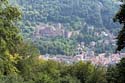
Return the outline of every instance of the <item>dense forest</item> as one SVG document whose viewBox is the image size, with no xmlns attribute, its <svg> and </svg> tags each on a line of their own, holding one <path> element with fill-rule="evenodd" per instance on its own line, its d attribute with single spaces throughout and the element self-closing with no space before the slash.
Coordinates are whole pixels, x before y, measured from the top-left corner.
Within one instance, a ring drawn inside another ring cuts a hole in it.
<svg viewBox="0 0 125 83">
<path fill-rule="evenodd" d="M 32 42 L 29 42 L 29 40 L 26 41 L 20 32 L 19 25 L 18 25 L 23 15 L 21 12 L 21 10 L 16 6 L 12 5 L 12 2 L 8 2 L 8 0 L 1 0 L 0 3 L 0 83 L 125 83 L 125 78 L 124 80 L 125 74 L 125 58 L 121 59 L 121 61 L 115 65 L 109 65 L 108 67 L 104 67 L 100 65 L 94 65 L 90 63 L 92 62 L 82 62 L 82 61 L 74 63 L 75 64 L 68 64 L 57 62 L 50 60 L 44 60 L 43 58 L 39 57 L 40 54 L 38 49 L 36 48 Z M 124 13 L 122 13 L 125 7 L 124 4 L 123 4 L 120 9 L 120 11 L 116 16 L 116 20 L 120 22 L 120 23 L 124 25 L 125 22 Z M 120 36 L 120 37 L 119 41 L 122 41 L 123 44 L 123 42 L 120 38 L 124 36 Z M 121 15 L 123 15 L 122 19 L 121 20 Z M 119 42 L 118 45 L 119 46 L 121 46 Z M 121 31 L 122 32 L 125 30 Z"/>
<path fill-rule="evenodd" d="M 61 23 L 61 25 L 65 27 L 63 28 L 67 31 L 79 31 L 79 34 L 73 36 L 69 39 L 65 38 L 61 38 L 61 39 L 59 37 L 53 38 L 47 38 L 35 39 L 34 43 L 37 45 L 41 52 L 41 54 L 55 54 L 70 55 L 74 55 L 77 53 L 71 53 L 78 47 L 76 46 L 82 42 L 86 43 L 85 44 L 85 47 L 87 47 L 83 49 L 88 49 L 92 50 L 90 44 L 92 42 L 96 42 L 96 46 L 94 48 L 95 53 L 103 53 L 105 52 L 112 53 L 116 46 L 114 46 L 114 42 L 110 42 L 109 39 L 112 41 L 114 39 L 110 37 L 110 34 L 113 34 L 113 36 L 116 36 L 119 29 L 119 25 L 117 23 L 113 23 L 113 21 L 112 19 L 117 11 L 119 7 L 115 0 L 52 0 L 27 0 L 16 0 L 18 1 L 13 1 L 13 3 L 18 4 L 22 10 L 23 14 L 23 21 L 19 23 L 21 25 L 21 29 L 25 38 L 29 38 L 32 40 L 35 38 L 32 38 L 37 25 L 42 24 L 40 23 L 49 24 L 56 24 Z M 96 34 L 104 33 L 101 31 L 103 31 L 108 34 L 109 34 L 108 37 L 100 36 L 94 34 L 98 33 Z M 60 40 L 66 40 L 64 41 L 68 43 L 65 43 Z M 108 45 L 103 42 L 105 42 L 108 41 L 108 42 Z M 59 49 L 59 51 L 55 51 L 55 49 Z M 65 51 L 66 47 L 68 49 Z M 103 41 L 100 43 L 98 42 Z M 48 45 L 48 47 L 45 46 Z M 90 28 L 93 27 L 92 29 Z M 89 31 L 90 29 L 90 33 Z M 44 47 L 44 51 L 43 49 Z"/>
<path fill-rule="evenodd" d="M 113 17 L 115 12 L 117 11 L 118 7 L 118 6 L 114 1 L 110 0 L 76 0 L 53 0 L 55 1 L 47 0 L 37 0 L 39 1 L 33 0 L 19 0 L 18 2 L 22 7 L 24 14 L 24 20 L 27 25 L 38 24 L 42 22 L 46 23 L 50 22 L 55 23 L 61 23 L 67 26 L 68 29 L 71 28 L 75 30 L 80 28 L 78 26 L 74 26 L 76 23 L 76 25 L 80 23 L 85 23 L 85 21 L 88 25 L 92 25 L 99 28 L 103 28 L 104 27 L 110 29 L 114 27 L 113 24 L 112 17 Z M 27 24 L 30 23 L 32 24 Z"/>
</svg>

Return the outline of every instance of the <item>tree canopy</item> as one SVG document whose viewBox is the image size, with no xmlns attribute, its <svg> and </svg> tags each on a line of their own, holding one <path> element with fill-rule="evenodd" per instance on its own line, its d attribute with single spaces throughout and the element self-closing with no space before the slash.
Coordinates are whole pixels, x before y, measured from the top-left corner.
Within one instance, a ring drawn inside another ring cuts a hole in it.
<svg viewBox="0 0 125 83">
<path fill-rule="evenodd" d="M 125 11 L 124 13 L 125 9 L 125 4 L 123 0 L 122 0 L 123 4 L 120 5 L 120 9 L 116 15 L 114 19 L 114 21 L 116 21 L 120 23 L 123 27 L 121 31 L 120 31 L 118 36 L 117 39 L 118 39 L 117 43 L 118 47 L 117 47 L 116 51 L 121 51 L 125 46 Z"/>
<path fill-rule="evenodd" d="M 19 58 L 18 55 L 17 50 L 19 45 L 22 41 L 22 37 L 18 34 L 20 33 L 18 27 L 16 25 L 17 21 L 19 20 L 21 16 L 21 12 L 17 9 L 19 8 L 14 7 L 9 4 L 7 0 L 4 0 L 0 1 L 0 62 L 2 66 L 3 64 L 3 66 L 0 71 L 0 73 L 3 73 L 5 75 L 15 73 L 19 71 L 15 68 L 14 64 L 15 64 L 17 59 Z"/>
</svg>

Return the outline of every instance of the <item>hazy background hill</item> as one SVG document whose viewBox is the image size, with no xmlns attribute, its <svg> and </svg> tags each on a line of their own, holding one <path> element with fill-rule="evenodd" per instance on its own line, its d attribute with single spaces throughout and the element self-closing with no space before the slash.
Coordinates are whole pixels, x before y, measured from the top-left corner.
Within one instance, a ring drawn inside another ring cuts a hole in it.
<svg viewBox="0 0 125 83">
<path fill-rule="evenodd" d="M 24 19 L 25 21 L 29 21 L 36 24 L 37 23 L 43 22 L 45 23 L 50 22 L 57 23 L 70 24 L 72 26 L 73 26 L 72 24 L 79 21 L 83 23 L 84 22 L 85 22 L 90 25 L 94 25 L 96 27 L 102 27 L 111 28 L 112 24 L 113 24 L 112 19 L 112 18 L 117 10 L 117 7 L 114 1 L 112 0 L 52 0 L 54 1 L 50 0 L 18 0 L 18 3 L 22 6 L 24 14 Z"/>
<path fill-rule="evenodd" d="M 24 15 L 23 16 L 23 22 L 20 23 L 23 34 L 26 37 L 24 38 L 29 38 L 32 40 L 34 39 L 33 34 L 37 26 L 42 23 L 52 25 L 61 24 L 63 27 L 63 29 L 70 32 L 77 31 L 80 33 L 76 34 L 69 38 L 61 37 L 48 38 L 48 37 L 37 39 L 36 39 L 35 43 L 39 48 L 41 52 L 41 53 L 46 54 L 46 53 L 53 54 L 62 54 L 71 55 L 75 54 L 80 43 L 81 46 L 81 42 L 84 43 L 84 48 L 81 50 L 88 51 L 92 51 L 96 53 L 110 52 L 114 52 L 112 51 L 115 47 L 115 43 L 116 42 L 112 41 L 118 31 L 118 25 L 113 23 L 113 21 L 112 19 L 117 11 L 118 7 L 118 4 L 113 0 L 17 0 L 17 2 L 16 3 L 20 5 L 22 9 Z M 94 43 L 94 47 L 90 45 Z"/>
</svg>

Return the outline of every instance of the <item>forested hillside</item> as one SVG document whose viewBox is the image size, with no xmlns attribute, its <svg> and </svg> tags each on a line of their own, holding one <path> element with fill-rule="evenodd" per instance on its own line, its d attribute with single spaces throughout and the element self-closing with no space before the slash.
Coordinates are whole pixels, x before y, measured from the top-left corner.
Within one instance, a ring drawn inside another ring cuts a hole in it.
<svg viewBox="0 0 125 83">
<path fill-rule="evenodd" d="M 99 64 L 95 64 L 86 60 L 77 61 L 69 63 L 62 62 L 61 58 L 60 61 L 56 61 L 53 59 L 47 59 L 39 53 L 39 51 L 34 45 L 34 44 L 28 41 L 28 39 L 32 39 L 33 41 L 33 38 L 28 37 L 26 41 L 23 36 L 21 34 L 18 23 L 21 21 L 22 15 L 25 16 L 25 14 L 22 14 L 20 9 L 12 3 L 8 2 L 10 0 L 0 0 L 0 83 L 125 83 L 125 58 L 119 59 L 118 62 L 114 63 L 114 60 L 113 62 L 104 66 L 99 63 L 98 61 Z M 62 53 L 60 52 L 67 54 L 69 52 L 69 56 L 72 51 L 68 51 L 67 53 L 67 50 L 72 50 L 73 46 L 79 42 L 81 41 L 81 37 L 77 40 L 74 39 L 78 37 L 73 36 L 75 37 L 67 38 L 63 37 L 45 38 L 39 38 L 39 44 L 45 47 L 42 52 L 46 52 L 47 51 L 51 53 L 52 52 L 57 54 L 59 54 L 55 52 L 57 49 L 57 52 Z M 125 17 L 124 19 L 125 13 L 124 14 L 125 7 L 125 3 L 123 3 L 120 8 L 118 13 L 116 13 L 115 19 L 113 20 L 118 22 L 122 25 L 124 25 L 124 26 L 118 36 L 118 41 L 117 46 L 118 44 L 118 49 L 115 49 L 119 51 L 124 48 L 124 35 L 125 29 L 124 31 L 125 26 Z M 92 41 L 98 39 L 103 38 L 109 40 L 110 37 L 104 32 L 102 36 L 96 36 L 92 37 L 94 31 L 98 31 L 99 28 L 97 29 L 92 30 L 92 32 L 87 32 L 88 24 L 85 27 L 80 30 L 81 36 L 85 37 L 86 34 L 86 36 L 85 40 L 82 40 L 83 43 L 83 41 L 87 43 L 91 39 Z M 121 54 L 118 54 L 119 57 L 122 57 Z M 34 43 L 37 42 L 36 44 L 38 44 L 37 39 Z M 20 27 L 22 28 L 26 25 L 24 25 Z M 56 30 L 53 26 L 52 28 L 56 31 Z M 92 46 L 95 45 L 93 41 Z M 22 24 L 26 22 L 24 20 Z M 105 32 L 107 30 L 103 28 Z M 100 61 L 103 59 L 99 58 Z M 31 23 L 32 24 L 33 23 L 29 21 L 29 23 Z M 111 57 L 111 61 L 112 59 L 114 57 Z M 26 29 L 26 27 L 23 28 Z M 52 49 L 55 48 L 54 50 Z"/>
<path fill-rule="evenodd" d="M 96 27 L 103 28 L 101 27 L 111 28 L 113 21 L 111 20 L 114 15 L 114 14 L 117 10 L 116 11 L 117 7 L 114 1 L 110 0 L 53 0 L 55 1 L 49 0 L 18 0 L 18 2 L 22 7 L 24 14 L 24 21 L 25 21 L 37 24 L 38 23 L 42 22 L 46 23 L 49 22 L 58 23 L 62 23 L 66 25 L 70 25 L 72 27 L 76 27 L 72 25 L 79 22 L 83 23 L 85 22 L 90 25 L 94 25 Z"/>
<path fill-rule="evenodd" d="M 24 15 L 23 16 L 23 22 L 19 24 L 21 24 L 21 28 L 23 32 L 23 35 L 27 38 L 31 38 L 36 26 L 42 23 L 48 24 L 56 24 L 61 23 L 66 31 L 77 31 L 81 32 L 79 34 L 74 36 L 70 39 L 67 39 L 63 38 L 63 40 L 67 41 L 67 43 L 63 43 L 63 42 L 55 38 L 54 42 L 51 42 L 53 39 L 41 39 L 36 42 L 41 51 L 41 53 L 46 54 L 44 53 L 55 54 L 66 54 L 70 55 L 73 50 L 75 50 L 76 45 L 84 41 L 87 47 L 91 42 L 95 41 L 94 42 L 104 41 L 108 39 L 113 39 L 110 37 L 110 34 L 116 35 L 118 29 L 118 25 L 113 23 L 112 17 L 113 18 L 119 6 L 118 5 L 115 1 L 116 0 L 17 0 L 17 5 L 18 3 L 21 7 Z M 95 50 L 97 53 L 101 53 L 107 51 L 112 52 L 112 48 L 114 48 L 115 47 L 110 44 L 113 42 L 108 41 L 109 45 L 108 49 L 104 44 L 102 47 L 103 42 L 101 44 L 97 43 Z M 105 40 L 105 38 L 101 36 L 92 36 L 95 34 L 101 34 L 99 33 L 104 33 L 108 34 L 108 38 L 107 36 Z M 56 43 L 60 42 L 61 44 L 61 48 L 60 46 L 56 44 L 56 47 L 54 43 L 55 42 Z M 46 48 L 45 44 L 43 47 L 44 41 L 42 41 L 45 40 L 47 46 L 48 44 L 48 48 Z M 52 49 L 59 49 L 60 51 L 53 53 L 54 50 Z M 72 41 L 74 43 L 69 42 L 68 40 Z M 65 48 L 67 48 L 67 51 L 64 51 Z M 88 29 L 89 30 L 92 29 L 89 33 Z M 105 32 L 100 32 L 103 31 Z M 42 49 L 45 48 L 44 50 Z M 97 49 L 100 48 L 102 49 Z M 63 44 L 63 48 L 62 46 Z"/>
</svg>

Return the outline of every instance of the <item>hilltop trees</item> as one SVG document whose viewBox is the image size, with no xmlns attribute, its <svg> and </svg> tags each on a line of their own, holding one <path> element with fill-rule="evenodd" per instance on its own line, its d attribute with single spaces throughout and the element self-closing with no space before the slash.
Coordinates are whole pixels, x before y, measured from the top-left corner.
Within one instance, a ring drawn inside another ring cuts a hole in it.
<svg viewBox="0 0 125 83">
<path fill-rule="evenodd" d="M 114 14 L 114 10 L 118 7 L 114 7 L 117 6 L 112 2 L 114 1 L 108 0 L 89 0 L 53 0 L 55 1 L 47 0 L 37 0 L 39 1 L 33 0 L 17 0 L 17 4 L 18 3 L 22 6 L 24 13 L 24 24 L 28 21 L 32 24 L 36 24 L 41 22 L 46 23 L 50 22 L 55 23 L 61 23 L 65 25 L 67 25 L 67 24 L 74 29 L 77 30 L 82 26 L 83 27 L 81 24 L 85 22 L 88 24 L 93 25 L 96 27 L 104 27 L 109 28 L 113 22 L 107 18 L 112 18 L 110 17 Z M 108 15 L 106 13 L 107 11 Z M 67 28 L 69 28 L 68 25 Z M 92 19 L 94 20 L 91 20 Z"/>
<path fill-rule="evenodd" d="M 33 40 L 32 36 L 36 28 L 35 27 L 41 23 L 50 24 L 56 24 L 61 23 L 61 25 L 63 25 L 64 30 L 73 32 L 77 31 L 79 33 L 77 34 L 73 34 L 72 38 L 69 38 L 69 41 L 66 42 L 72 41 L 76 41 L 73 43 L 65 43 L 59 39 L 64 40 L 64 38 L 59 38 L 61 39 L 55 38 L 54 38 L 56 45 L 55 47 L 55 45 L 51 39 L 47 38 L 46 43 L 46 45 L 44 43 L 43 39 L 37 39 L 35 43 L 37 43 L 38 47 L 42 54 L 60 54 L 71 55 L 70 50 L 71 52 L 73 51 L 69 49 L 71 49 L 75 50 L 77 46 L 80 42 L 85 42 L 85 46 L 89 46 L 88 44 L 93 41 L 95 42 L 99 42 L 97 40 L 106 40 L 106 37 L 105 39 L 100 37 L 100 39 L 99 38 L 100 35 L 98 36 L 93 37 L 93 35 L 97 33 L 94 32 L 100 33 L 105 29 L 104 31 L 108 33 L 107 31 L 109 30 L 113 33 L 117 31 L 114 27 L 117 27 L 117 23 L 116 26 L 111 19 L 112 19 L 112 15 L 113 17 L 117 8 L 118 10 L 116 3 L 115 5 L 114 0 L 52 0 L 27 0 L 16 0 L 17 2 L 21 7 L 23 11 L 23 20 L 21 26 L 22 31 L 25 38 L 30 38 Z M 107 46 L 106 45 L 102 46 L 102 43 L 100 44 L 97 43 L 97 47 L 95 47 L 96 52 L 99 53 L 105 52 L 105 50 L 108 52 L 112 52 L 114 46 L 111 44 L 108 45 L 109 49 L 105 47 Z M 90 32 L 94 34 L 89 34 L 89 28 L 87 29 L 88 26 L 93 26 L 95 30 L 91 31 Z M 67 50 L 64 51 L 64 48 L 67 47 Z M 60 51 L 55 51 L 53 50 L 57 49 Z M 100 29 L 100 31 L 96 31 L 99 29 Z M 47 45 L 48 43 L 48 46 L 46 46 Z M 72 44 L 73 46 L 70 45 Z M 100 49 L 97 48 L 99 47 Z"/>
</svg>

